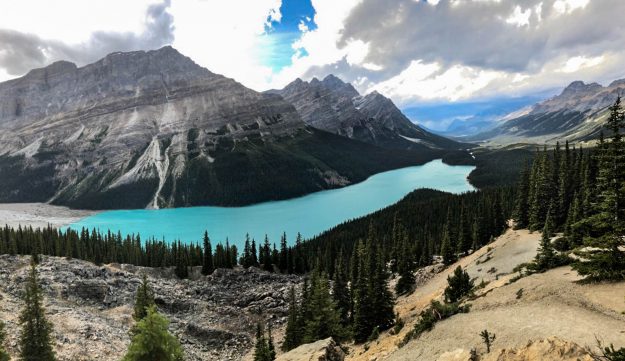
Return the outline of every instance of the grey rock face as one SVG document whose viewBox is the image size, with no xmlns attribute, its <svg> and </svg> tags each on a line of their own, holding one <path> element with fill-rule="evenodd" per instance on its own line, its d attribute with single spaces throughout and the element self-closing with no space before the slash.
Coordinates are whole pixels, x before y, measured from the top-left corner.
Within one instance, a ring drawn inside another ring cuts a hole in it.
<svg viewBox="0 0 625 361">
<path fill-rule="evenodd" d="M 69 62 L 57 62 L 45 68 L 33 70 L 23 77 L 0 84 L 0 156 L 23 158 L 24 168 L 36 168 L 50 162 L 54 169 L 45 173 L 55 191 L 50 198 L 62 203 L 95 188 L 104 191 L 142 182 L 152 195 L 146 204 L 152 207 L 167 205 L 167 200 L 159 198 L 167 177 L 181 173 L 185 168 L 190 151 L 197 158 L 212 162 L 221 148 L 234 146 L 234 142 L 251 138 L 267 141 L 294 134 L 305 126 L 293 107 L 278 96 L 258 93 L 232 80 L 207 71 L 169 46 L 155 51 L 111 54 L 96 63 L 80 68 Z"/>
<path fill-rule="evenodd" d="M 391 100 L 376 92 L 362 96 L 349 84 L 332 75 L 329 75 L 321 81 L 314 77 L 309 83 L 298 79 L 291 83 L 281 90 L 274 90 L 269 92 L 279 94 L 296 107 L 304 122 L 314 127 L 362 141 L 390 148 L 418 149 L 423 147 L 434 148 L 448 148 L 455 149 L 460 148 L 460 144 L 428 132 L 410 121 L 395 105 Z"/>
</svg>

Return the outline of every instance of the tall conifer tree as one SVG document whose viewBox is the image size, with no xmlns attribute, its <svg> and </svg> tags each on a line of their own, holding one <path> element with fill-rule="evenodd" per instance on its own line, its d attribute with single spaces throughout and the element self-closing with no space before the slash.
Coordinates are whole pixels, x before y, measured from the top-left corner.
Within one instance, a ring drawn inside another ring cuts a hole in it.
<svg viewBox="0 0 625 361">
<path fill-rule="evenodd" d="M 36 267 L 33 262 L 28 276 L 23 297 L 24 307 L 19 317 L 19 321 L 21 328 L 19 343 L 21 359 L 25 361 L 52 361 L 56 360 L 52 345 L 51 333 L 52 331 L 52 325 L 45 316 L 45 310 L 43 304 L 43 297 L 42 290 L 39 284 Z"/>
</svg>

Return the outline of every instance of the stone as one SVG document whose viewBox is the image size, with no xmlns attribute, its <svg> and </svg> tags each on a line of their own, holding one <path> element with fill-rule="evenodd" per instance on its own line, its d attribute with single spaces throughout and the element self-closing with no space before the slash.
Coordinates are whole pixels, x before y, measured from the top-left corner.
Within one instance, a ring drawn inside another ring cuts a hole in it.
<svg viewBox="0 0 625 361">
<path fill-rule="evenodd" d="M 326 339 L 317 341 L 316 342 L 302 345 L 292 350 L 277 357 L 275 361 L 343 361 L 345 358 L 345 353 L 336 343 L 331 337 Z"/>
</svg>

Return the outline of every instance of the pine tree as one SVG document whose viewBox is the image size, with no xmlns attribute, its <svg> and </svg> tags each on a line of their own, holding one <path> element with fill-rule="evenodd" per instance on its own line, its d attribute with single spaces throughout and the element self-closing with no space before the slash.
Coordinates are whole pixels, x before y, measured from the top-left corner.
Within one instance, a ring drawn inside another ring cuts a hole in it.
<svg viewBox="0 0 625 361">
<path fill-rule="evenodd" d="M 268 347 L 268 360 L 275 360 L 276 356 L 276 351 L 274 341 L 273 339 L 271 325 L 268 325 L 268 335 L 267 339 Z"/>
<path fill-rule="evenodd" d="M 5 325 L 1 320 L 0 323 L 0 361 L 9 361 L 10 357 L 7 351 L 5 350 L 4 345 L 6 337 L 5 326 Z"/>
<path fill-rule="evenodd" d="M 281 272 L 287 272 L 288 270 L 288 247 L 287 242 L 286 233 L 283 233 L 283 234 L 280 241 L 280 255 L 279 268 Z"/>
<path fill-rule="evenodd" d="M 333 286 L 333 297 L 339 311 L 340 318 L 342 326 L 347 326 L 349 323 L 349 316 L 351 300 L 350 291 L 348 285 L 348 281 L 345 267 L 343 261 L 343 250 L 341 249 L 336 261 Z"/>
<path fill-rule="evenodd" d="M 250 262 L 250 266 L 258 267 L 259 263 L 259 258 L 258 260 L 257 252 L 256 243 L 254 239 L 252 239 L 251 244 L 251 248 L 250 253 L 251 251 L 250 258 L 251 256 Z"/>
<path fill-rule="evenodd" d="M 459 301 L 465 296 L 469 294 L 473 288 L 474 284 L 467 272 L 462 270 L 461 266 L 458 266 L 454 271 L 453 275 L 448 276 L 447 280 L 448 284 L 444 291 L 445 302 L 450 303 L 454 303 Z"/>
<path fill-rule="evenodd" d="M 558 266 L 560 262 L 559 262 L 550 239 L 553 237 L 553 220 L 555 212 L 555 205 L 552 201 L 543 230 L 539 249 L 534 261 L 534 264 L 532 268 L 538 271 L 543 271 Z"/>
<path fill-rule="evenodd" d="M 470 248 L 472 244 L 468 222 L 466 218 L 466 212 L 464 202 L 463 202 L 460 209 L 461 209 L 459 218 L 458 219 L 459 224 L 458 227 L 458 231 L 457 252 L 464 255 L 467 255 Z"/>
<path fill-rule="evenodd" d="M 256 361 L 273 361 L 275 358 L 275 353 L 273 356 L 270 346 L 270 341 L 266 338 L 260 322 L 257 326 L 256 337 L 256 341 L 253 360 Z"/>
<path fill-rule="evenodd" d="M 370 267 L 367 267 L 366 257 L 368 259 L 363 242 L 359 241 L 352 257 L 352 278 L 353 312 L 352 310 L 354 340 L 358 343 L 366 341 L 370 334 L 374 326 L 372 324 L 371 315 L 374 311 L 372 309 L 369 295 L 370 273 Z"/>
<path fill-rule="evenodd" d="M 261 263 L 263 264 L 263 269 L 266 271 L 272 272 L 273 270 L 272 260 L 271 253 L 270 243 L 267 235 L 265 235 L 265 237 L 264 244 L 262 249 L 263 259 Z"/>
<path fill-rule="evenodd" d="M 303 254 L 302 245 L 302 237 L 300 233 L 298 233 L 296 239 L 296 243 L 294 249 L 293 271 L 297 274 L 303 274 L 306 270 L 305 262 Z"/>
<path fill-rule="evenodd" d="M 551 161 L 545 148 L 541 154 L 537 156 L 537 162 L 535 162 L 535 167 L 536 167 L 532 181 L 534 184 L 534 193 L 530 202 L 529 221 L 529 226 L 530 230 L 537 230 L 543 228 L 548 209 L 548 205 L 554 197 L 553 190 L 553 169 L 550 165 Z"/>
<path fill-rule="evenodd" d="M 353 325 L 354 340 L 358 343 L 366 341 L 376 327 L 380 330 L 388 329 L 394 322 L 395 315 L 393 310 L 394 302 L 393 297 L 388 288 L 388 273 L 383 255 L 380 249 L 380 244 L 372 226 L 370 224 L 366 245 L 360 242 L 353 261 L 359 262 L 353 273 L 357 278 L 352 280 L 354 300 L 353 312 L 354 316 Z"/>
<path fill-rule="evenodd" d="M 134 309 L 133 317 L 137 322 L 144 318 L 147 314 L 147 309 L 151 306 L 155 306 L 154 296 L 153 292 L 148 282 L 147 277 L 144 273 L 142 277 L 142 282 L 139 286 L 136 293 Z"/>
<path fill-rule="evenodd" d="M 400 244 L 401 244 L 397 257 L 399 258 L 398 263 L 397 269 L 399 274 L 399 278 L 395 286 L 395 290 L 398 295 L 402 295 L 411 292 L 415 284 L 416 280 L 413 271 L 413 265 L 408 247 L 408 242 L 406 238 L 407 236 L 406 232 L 402 232 Z"/>
<path fill-rule="evenodd" d="M 529 210 L 529 203 L 530 175 L 528 163 L 526 162 L 520 174 L 520 177 L 517 189 L 517 197 L 513 216 L 516 222 L 516 229 L 524 228 L 528 227 L 529 223 L 529 218 L 528 214 Z"/>
<path fill-rule="evenodd" d="M 380 244 L 372 247 L 375 249 L 375 267 L 371 281 L 371 296 L 373 308 L 375 310 L 374 317 L 373 328 L 371 332 L 376 328 L 380 330 L 385 330 L 391 327 L 395 322 L 395 318 L 394 305 L 395 301 L 392 294 L 389 289 L 389 275 L 384 258 L 383 257 Z"/>
<path fill-rule="evenodd" d="M 601 145 L 598 151 L 599 165 L 596 188 L 597 200 L 593 207 L 593 214 L 583 220 L 589 230 L 589 234 L 583 242 L 594 250 L 582 253 L 585 260 L 574 265 L 575 269 L 581 274 L 592 280 L 622 280 L 625 276 L 625 238 L 625 152 L 620 131 L 625 125 L 625 115 L 621 107 L 620 96 L 610 108 L 610 115 L 607 122 L 607 127 L 612 132 L 611 142 Z"/>
<path fill-rule="evenodd" d="M 290 290 L 290 299 L 288 315 L 286 328 L 284 340 L 281 349 L 286 352 L 300 345 L 302 338 L 302 332 L 300 318 L 301 311 L 297 301 L 295 290 L 293 287 Z"/>
<path fill-rule="evenodd" d="M 177 338 L 169 333 L 168 329 L 169 321 L 157 312 L 155 306 L 148 307 L 146 316 L 137 324 L 135 333 L 133 337 L 127 353 L 121 361 L 183 361 L 183 351 Z"/>
<path fill-rule="evenodd" d="M 451 236 L 451 216 L 449 210 L 446 223 L 443 232 L 443 237 L 441 243 L 441 250 L 440 252 L 443 259 L 443 264 L 448 265 L 453 264 L 456 260 L 455 248 L 452 243 Z"/>
<path fill-rule="evenodd" d="M 212 249 L 209 236 L 207 231 L 205 231 L 203 241 L 203 255 L 202 274 L 207 275 L 211 274 L 214 270 L 213 257 L 212 253 Z"/>
<path fill-rule="evenodd" d="M 346 334 L 345 330 L 341 324 L 341 317 L 335 301 L 331 298 L 328 279 L 317 271 L 314 271 L 310 281 L 306 307 L 308 308 L 307 314 L 310 316 L 304 321 L 305 327 L 303 338 L 303 343 L 309 343 L 326 338 L 331 337 L 338 341 L 340 341 L 346 338 Z"/>
<path fill-rule="evenodd" d="M 52 333 L 52 324 L 46 319 L 43 304 L 43 297 L 41 288 L 38 281 L 37 273 L 35 264 L 33 262 L 26 283 L 23 299 L 24 303 L 24 307 L 19 317 L 19 322 L 22 327 L 19 342 L 21 359 L 27 361 L 52 361 L 56 359 L 52 346 L 51 331 Z"/>
</svg>

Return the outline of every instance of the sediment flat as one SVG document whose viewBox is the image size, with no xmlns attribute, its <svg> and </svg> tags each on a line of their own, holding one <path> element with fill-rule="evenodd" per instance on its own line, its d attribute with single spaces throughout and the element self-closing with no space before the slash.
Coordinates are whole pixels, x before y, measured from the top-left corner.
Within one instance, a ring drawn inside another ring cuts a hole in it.
<svg viewBox="0 0 625 361">
<path fill-rule="evenodd" d="M 34 228 L 45 227 L 49 224 L 55 227 L 62 227 L 86 217 L 97 213 L 97 211 L 71 209 L 67 207 L 51 205 L 44 203 L 0 203 L 0 226 L 8 225 L 12 227 L 16 227 L 20 226 L 25 227 L 31 226 Z"/>
</svg>

